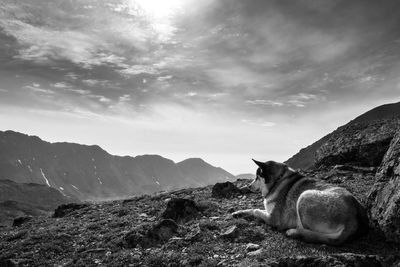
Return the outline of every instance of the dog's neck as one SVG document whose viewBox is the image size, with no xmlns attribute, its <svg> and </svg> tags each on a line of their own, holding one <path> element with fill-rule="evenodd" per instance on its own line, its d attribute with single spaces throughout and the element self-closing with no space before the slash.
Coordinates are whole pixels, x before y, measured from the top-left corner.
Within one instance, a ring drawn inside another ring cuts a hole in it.
<svg viewBox="0 0 400 267">
<path fill-rule="evenodd" d="M 290 168 L 287 168 L 278 176 L 272 184 L 270 188 L 263 196 L 264 199 L 268 199 L 273 201 L 275 198 L 274 193 L 280 191 L 278 187 L 283 187 L 292 182 L 296 179 L 290 179 L 291 176 L 296 177 L 301 177 L 300 173 L 297 172 Z M 282 183 L 282 180 L 286 180 L 284 181 Z"/>
</svg>

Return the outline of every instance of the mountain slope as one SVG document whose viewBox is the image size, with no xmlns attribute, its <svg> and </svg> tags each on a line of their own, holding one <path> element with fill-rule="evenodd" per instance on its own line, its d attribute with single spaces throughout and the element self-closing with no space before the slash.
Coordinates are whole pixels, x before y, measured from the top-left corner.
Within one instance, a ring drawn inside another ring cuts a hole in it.
<svg viewBox="0 0 400 267">
<path fill-rule="evenodd" d="M 372 109 L 372 110 L 368 111 L 352 120 L 349 124 L 359 123 L 372 121 L 374 120 L 391 119 L 400 117 L 400 102 L 396 103 L 394 103 L 382 105 Z"/>
<path fill-rule="evenodd" d="M 30 215 L 34 216 L 46 214 L 54 210 L 57 206 L 71 202 L 77 202 L 75 198 L 65 197 L 58 191 L 45 185 L 30 183 L 18 183 L 8 180 L 0 180 L 0 224 L 8 224 L 16 217 Z"/>
<path fill-rule="evenodd" d="M 388 104 L 377 107 L 359 116 L 345 125 L 340 127 L 336 130 L 320 139 L 309 146 L 300 150 L 299 152 L 288 159 L 285 163 L 296 169 L 305 169 L 314 168 L 326 151 L 337 149 L 347 149 L 349 144 L 349 140 L 360 133 L 364 132 L 365 140 L 357 140 L 357 142 L 365 143 L 373 141 L 369 139 L 385 137 L 383 140 L 374 139 L 382 142 L 386 146 L 379 149 L 385 152 L 392 136 L 393 136 L 400 120 L 400 102 L 398 103 Z M 339 141 L 346 137 L 346 146 L 340 146 L 338 143 L 336 146 L 332 146 L 333 143 L 338 142 L 339 137 Z M 373 138 L 368 137 L 368 133 L 372 127 L 374 130 Z M 348 159 L 342 159 L 343 162 L 350 160 Z M 383 153 L 376 153 L 378 156 Z M 330 152 L 334 154 L 336 152 L 332 151 Z"/>
<path fill-rule="evenodd" d="M 0 228 L 0 266 L 150 266 L 154 267 L 167 266 L 333 266 L 395 266 L 394 261 L 400 262 L 394 255 L 400 255 L 400 247 L 386 242 L 378 232 L 372 231 L 368 234 L 339 246 L 323 246 L 304 242 L 286 237 L 284 233 L 266 225 L 261 220 L 234 218 L 229 214 L 234 211 L 262 206 L 263 199 L 260 193 L 247 193 L 229 198 L 212 198 L 212 186 L 208 186 L 128 199 L 91 204 L 83 208 L 77 209 L 61 218 L 36 217 L 18 227 Z M 366 199 L 366 194 L 373 185 L 373 172 L 366 173 L 359 170 L 349 171 L 332 169 L 315 171 L 307 175 L 314 177 L 320 177 L 345 187 L 363 203 Z M 170 230 L 171 219 L 163 220 L 166 210 L 174 214 L 189 214 L 195 210 L 197 215 L 177 223 L 175 231 Z M 182 199 L 195 204 L 196 209 L 187 204 L 184 209 L 167 209 L 172 201 Z M 320 256 L 336 256 L 338 252 L 341 261 L 321 261 Z M 303 260 L 303 264 L 295 264 L 285 257 L 298 257 Z M 246 185 L 251 181 L 238 181 L 234 183 L 238 188 Z M 141 240 L 153 240 L 147 244 Z M 370 263 L 358 259 L 369 259 Z M 346 259 L 351 261 L 342 263 Z"/>
<path fill-rule="evenodd" d="M 220 181 L 227 180 L 236 180 L 235 176 L 226 171 L 221 168 L 214 167 L 203 160 L 199 158 L 191 158 L 177 163 L 178 168 L 180 169 L 184 177 L 186 177 L 195 182 L 194 186 L 201 186 L 202 183 L 206 182 L 207 184 L 211 184 L 215 182 L 215 177 L 218 177 Z"/>
<path fill-rule="evenodd" d="M 81 200 L 92 200 L 110 198 L 118 198 L 131 195 L 149 193 L 165 190 L 194 186 L 202 186 L 220 181 L 225 181 L 227 177 L 231 178 L 234 176 L 222 170 L 216 171 L 217 168 L 199 161 L 199 165 L 191 165 L 196 171 L 192 172 L 183 164 L 176 164 L 172 161 L 157 155 L 148 155 L 133 157 L 127 156 L 123 157 L 111 155 L 98 146 L 91 146 L 68 143 L 51 143 L 43 141 L 39 138 L 11 131 L 0 132 L 0 179 L 8 179 L 16 182 L 44 184 L 57 190 L 66 196 L 73 196 Z"/>
</svg>

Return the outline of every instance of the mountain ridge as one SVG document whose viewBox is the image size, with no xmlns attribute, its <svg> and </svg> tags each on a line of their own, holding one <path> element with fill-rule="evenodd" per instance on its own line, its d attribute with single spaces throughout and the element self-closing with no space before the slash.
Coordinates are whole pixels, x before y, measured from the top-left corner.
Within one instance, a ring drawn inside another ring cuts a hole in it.
<svg viewBox="0 0 400 267">
<path fill-rule="evenodd" d="M 36 136 L 32 136 L 22 133 L 8 130 L 0 133 L 0 179 L 9 179 L 16 182 L 45 184 L 56 189 L 62 194 L 75 197 L 81 200 L 96 200 L 118 198 L 186 187 L 203 186 L 213 183 L 234 179 L 234 175 L 222 169 L 211 165 L 202 160 L 185 160 L 177 163 L 159 155 L 117 156 L 109 153 L 97 145 L 86 145 L 64 142 L 57 142 L 51 143 L 43 140 Z M 189 165 L 197 170 L 190 170 Z"/>
</svg>

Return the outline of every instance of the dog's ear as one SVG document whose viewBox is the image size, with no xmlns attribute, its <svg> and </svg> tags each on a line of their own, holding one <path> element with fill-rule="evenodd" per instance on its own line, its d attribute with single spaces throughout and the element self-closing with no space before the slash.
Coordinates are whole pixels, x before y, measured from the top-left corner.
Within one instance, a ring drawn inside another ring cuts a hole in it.
<svg viewBox="0 0 400 267">
<path fill-rule="evenodd" d="M 258 161 L 254 159 L 252 159 L 257 166 L 261 168 L 263 168 L 265 165 L 265 163 Z"/>
</svg>

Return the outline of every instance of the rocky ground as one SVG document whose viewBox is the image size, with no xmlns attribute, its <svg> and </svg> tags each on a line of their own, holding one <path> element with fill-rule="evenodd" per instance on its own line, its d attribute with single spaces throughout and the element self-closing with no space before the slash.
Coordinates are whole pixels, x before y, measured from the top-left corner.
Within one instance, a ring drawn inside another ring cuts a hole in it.
<svg viewBox="0 0 400 267">
<path fill-rule="evenodd" d="M 246 219 L 234 219 L 229 213 L 240 209 L 262 207 L 262 199 L 260 194 L 237 191 L 229 198 L 212 198 L 212 186 L 201 188 L 189 189 L 149 196 L 136 197 L 120 201 L 65 207 L 57 214 L 58 218 L 38 217 L 20 222 L 20 226 L 0 228 L 0 266 L 191 266 L 324 266 L 328 265 L 343 266 L 390 266 L 400 263 L 400 246 L 386 242 L 382 235 L 373 230 L 366 236 L 337 247 L 306 243 L 296 240 L 289 239 L 282 233 L 250 218 Z M 367 194 L 374 182 L 375 169 L 339 166 L 334 168 L 311 172 L 307 174 L 345 187 L 352 191 L 361 202 L 365 203 Z M 235 183 L 239 188 L 246 184 L 249 180 L 240 180 Z M 194 201 L 175 201 L 182 198 Z"/>
</svg>

